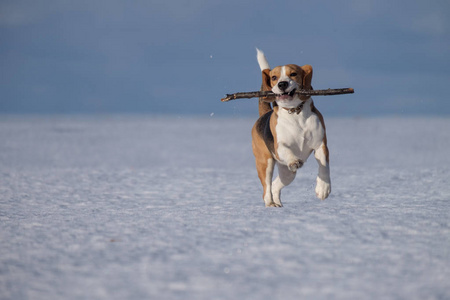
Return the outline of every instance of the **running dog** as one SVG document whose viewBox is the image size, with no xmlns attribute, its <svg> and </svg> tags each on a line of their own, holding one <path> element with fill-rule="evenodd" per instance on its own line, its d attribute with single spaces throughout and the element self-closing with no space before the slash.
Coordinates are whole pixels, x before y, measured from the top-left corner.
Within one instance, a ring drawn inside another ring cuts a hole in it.
<svg viewBox="0 0 450 300">
<path fill-rule="evenodd" d="M 299 96 L 295 94 L 296 89 L 312 90 L 311 82 L 313 71 L 310 65 L 299 66 L 294 64 L 279 66 L 271 69 L 263 52 L 257 49 L 257 58 L 262 74 L 262 91 L 273 91 L 276 95 L 272 106 L 267 100 L 259 99 L 259 113 L 260 117 L 256 122 L 252 130 L 252 146 L 259 178 L 263 187 L 263 198 L 266 207 L 282 207 L 280 196 L 282 188 L 288 185 L 294 180 L 297 170 L 301 168 L 313 151 L 319 167 L 315 190 L 316 196 L 322 200 L 326 199 L 331 191 L 331 185 L 329 163 L 329 156 L 324 119 L 320 112 L 316 109 L 310 96 Z M 272 182 L 274 166 L 278 166 L 278 177 Z"/>
</svg>

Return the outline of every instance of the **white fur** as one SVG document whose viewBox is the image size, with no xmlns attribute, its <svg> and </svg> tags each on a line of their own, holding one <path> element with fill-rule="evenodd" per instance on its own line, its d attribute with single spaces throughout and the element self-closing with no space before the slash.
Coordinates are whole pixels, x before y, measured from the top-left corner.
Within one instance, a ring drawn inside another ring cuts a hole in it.
<svg viewBox="0 0 450 300">
<path fill-rule="evenodd" d="M 316 196 L 322 200 L 328 197 L 331 192 L 331 186 L 329 166 L 326 160 L 324 152 L 321 145 L 315 152 L 315 157 L 319 165 L 319 172 L 316 181 L 316 189 L 315 187 Z"/>
<path fill-rule="evenodd" d="M 314 150 L 319 167 L 316 183 L 316 194 L 318 198 L 323 199 L 327 198 L 331 191 L 330 173 L 329 166 L 323 148 L 323 140 L 325 131 L 317 115 L 311 112 L 310 105 L 313 99 L 307 99 L 300 114 L 291 114 L 287 111 L 279 108 L 276 129 L 278 152 L 279 177 L 273 183 L 273 191 L 274 201 L 279 200 L 279 195 L 282 188 L 290 183 L 295 175 L 291 178 L 285 174 L 290 165 L 295 163 L 299 160 L 304 163 Z"/>
<path fill-rule="evenodd" d="M 281 195 L 281 189 L 290 184 L 295 178 L 296 172 L 292 172 L 288 167 L 279 163 L 277 163 L 278 169 L 278 174 L 279 174 L 272 184 L 272 188 L 273 202 L 277 204 L 281 207 L 282 205 L 280 197 Z"/>
<path fill-rule="evenodd" d="M 301 102 L 302 102 L 298 96 L 299 95 L 295 95 L 294 98 L 288 100 L 278 99 L 276 101 L 278 105 L 279 106 L 285 108 L 294 108 L 301 104 Z"/>
<path fill-rule="evenodd" d="M 265 70 L 266 69 L 270 69 L 270 68 L 269 64 L 264 54 L 260 49 L 256 48 L 257 52 L 257 60 L 259 64 L 261 71 Z"/>
<path fill-rule="evenodd" d="M 316 115 L 311 113 L 310 104 L 312 100 L 310 99 L 306 101 L 300 114 L 289 114 L 289 112 L 283 109 L 279 109 L 278 114 L 278 121 L 276 126 L 276 130 L 278 145 L 278 156 L 283 164 L 288 165 L 294 161 L 299 159 L 304 162 L 307 160 L 312 151 L 320 147 L 322 143 L 324 135 L 324 131 L 322 127 L 319 119 Z"/>
<path fill-rule="evenodd" d="M 266 206 L 270 206 L 273 203 L 272 198 L 272 186 L 271 182 L 273 177 L 274 163 L 275 165 L 274 159 L 270 158 L 269 158 L 267 162 L 266 175 L 266 190 L 264 196 L 264 201 Z"/>
</svg>

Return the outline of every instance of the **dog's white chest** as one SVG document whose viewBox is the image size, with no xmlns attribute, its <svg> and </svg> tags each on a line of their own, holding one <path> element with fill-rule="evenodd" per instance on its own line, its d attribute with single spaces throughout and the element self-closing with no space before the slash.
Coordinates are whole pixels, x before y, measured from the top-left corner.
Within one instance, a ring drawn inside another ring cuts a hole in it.
<svg viewBox="0 0 450 300">
<path fill-rule="evenodd" d="M 307 160 L 313 149 L 317 149 L 322 142 L 324 135 L 324 130 L 317 115 L 305 111 L 298 114 L 290 114 L 286 111 L 280 109 L 276 127 L 277 140 L 278 148 L 289 148 L 296 157 L 304 162 Z M 285 161 L 287 159 L 283 155 L 283 151 L 279 151 L 278 156 L 281 161 Z"/>
</svg>

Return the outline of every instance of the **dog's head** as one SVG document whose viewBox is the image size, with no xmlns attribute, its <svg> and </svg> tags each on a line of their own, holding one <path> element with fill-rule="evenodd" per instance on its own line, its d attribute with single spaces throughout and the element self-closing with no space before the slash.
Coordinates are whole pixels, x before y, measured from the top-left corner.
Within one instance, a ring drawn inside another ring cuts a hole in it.
<svg viewBox="0 0 450 300">
<path fill-rule="evenodd" d="M 297 89 L 312 90 L 311 84 L 313 71 L 310 65 L 299 66 L 294 64 L 290 64 L 282 66 L 278 66 L 272 69 L 271 69 L 263 52 L 257 49 L 257 57 L 262 73 L 262 89 L 265 91 L 271 91 L 277 94 L 276 100 L 277 104 L 283 107 L 296 107 L 303 101 L 309 99 L 309 96 L 299 96 L 294 94 Z"/>
</svg>

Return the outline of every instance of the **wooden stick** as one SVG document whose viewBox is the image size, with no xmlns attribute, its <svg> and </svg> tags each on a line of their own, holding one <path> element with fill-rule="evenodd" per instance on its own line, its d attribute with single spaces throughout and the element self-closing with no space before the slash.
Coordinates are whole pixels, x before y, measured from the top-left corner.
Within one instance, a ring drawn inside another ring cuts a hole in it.
<svg viewBox="0 0 450 300">
<path fill-rule="evenodd" d="M 349 94 L 354 93 L 354 89 L 350 88 L 343 88 L 341 89 L 337 89 L 315 90 L 298 90 L 294 93 L 298 95 L 311 96 L 324 96 L 328 95 Z M 253 92 L 243 92 L 231 94 L 226 94 L 226 97 L 221 99 L 222 102 L 226 102 L 232 100 L 244 98 L 253 98 L 257 97 L 266 98 L 274 98 L 277 94 L 270 91 L 257 91 Z M 269 99 L 263 99 L 269 101 Z"/>
</svg>

